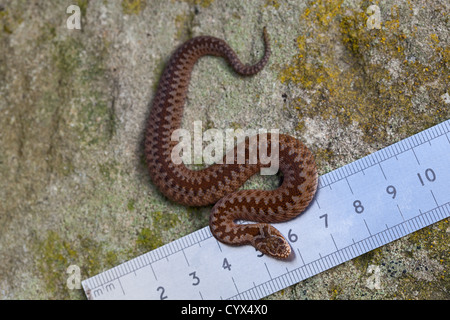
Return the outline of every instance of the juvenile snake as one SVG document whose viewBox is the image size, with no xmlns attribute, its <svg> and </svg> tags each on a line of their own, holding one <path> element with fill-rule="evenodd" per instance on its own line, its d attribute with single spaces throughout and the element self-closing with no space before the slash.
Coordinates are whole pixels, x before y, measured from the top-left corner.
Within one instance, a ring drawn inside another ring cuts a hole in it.
<svg viewBox="0 0 450 320">
<path fill-rule="evenodd" d="M 221 242 L 232 245 L 251 244 L 262 253 L 281 259 L 289 258 L 292 248 L 279 231 L 267 223 L 273 223 L 287 221 L 299 215 L 308 205 L 313 198 L 317 188 L 317 173 L 313 155 L 301 142 L 291 136 L 280 134 L 278 139 L 279 143 L 279 166 L 283 179 L 281 184 L 276 190 L 238 190 L 250 177 L 266 166 L 260 163 L 251 164 L 246 157 L 246 164 L 237 164 L 237 157 L 233 164 L 215 164 L 201 170 L 190 170 L 183 164 L 174 164 L 171 159 L 171 151 L 178 142 L 170 140 L 172 133 L 180 127 L 192 69 L 198 59 L 203 56 L 210 55 L 223 57 L 237 74 L 245 76 L 253 75 L 259 72 L 267 63 L 271 52 L 267 33 L 264 28 L 265 53 L 259 62 L 253 65 L 244 65 L 225 41 L 209 36 L 196 37 L 182 44 L 171 57 L 161 77 L 150 111 L 145 134 L 145 154 L 151 179 L 161 192 L 172 201 L 189 206 L 204 206 L 214 204 L 210 218 L 210 228 L 213 235 Z M 258 223 L 246 224 L 236 224 L 235 220 L 246 220 Z M 269 151 L 272 139 L 269 134 L 267 146 Z M 248 155 L 249 143 L 248 138 L 244 143 Z"/>
</svg>

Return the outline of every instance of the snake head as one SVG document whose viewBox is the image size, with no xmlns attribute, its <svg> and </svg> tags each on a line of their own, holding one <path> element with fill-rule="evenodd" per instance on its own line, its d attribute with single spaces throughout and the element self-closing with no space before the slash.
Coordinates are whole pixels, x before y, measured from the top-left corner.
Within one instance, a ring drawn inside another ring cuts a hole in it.
<svg viewBox="0 0 450 320">
<path fill-rule="evenodd" d="M 254 238 L 253 245 L 256 249 L 263 253 L 278 259 L 288 259 L 291 255 L 291 248 L 289 244 L 285 238 L 281 234 L 278 230 L 271 226 L 267 224 L 260 224 L 260 231 L 259 235 Z"/>
</svg>

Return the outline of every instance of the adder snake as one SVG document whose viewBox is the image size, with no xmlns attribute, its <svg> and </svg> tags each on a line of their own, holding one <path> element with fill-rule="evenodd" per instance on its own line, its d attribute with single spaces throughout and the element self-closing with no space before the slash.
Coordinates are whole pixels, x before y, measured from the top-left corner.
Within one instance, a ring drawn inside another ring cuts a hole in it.
<svg viewBox="0 0 450 320">
<path fill-rule="evenodd" d="M 281 259 L 289 258 L 292 250 L 288 242 L 278 230 L 269 224 L 291 220 L 303 212 L 313 198 L 317 187 L 317 172 L 313 155 L 304 144 L 289 135 L 279 134 L 278 138 L 279 148 L 279 169 L 284 177 L 281 184 L 276 190 L 238 190 L 250 177 L 267 165 L 258 160 L 257 164 L 251 164 L 246 157 L 245 163 L 238 164 L 236 156 L 233 163 L 215 164 L 201 170 L 190 170 L 183 163 L 175 164 L 171 158 L 171 151 L 178 142 L 170 140 L 172 133 L 180 127 L 192 69 L 198 59 L 203 56 L 210 55 L 223 57 L 237 74 L 245 76 L 253 75 L 259 72 L 267 63 L 271 52 L 267 33 L 264 28 L 265 53 L 260 61 L 253 65 L 244 65 L 225 41 L 209 36 L 195 37 L 181 45 L 171 57 L 162 75 L 151 107 L 145 134 L 145 154 L 151 179 L 161 192 L 172 201 L 189 206 L 203 206 L 214 204 L 210 217 L 210 228 L 213 235 L 221 242 L 232 245 L 250 244 L 263 253 Z M 255 222 L 248 224 L 238 224 L 235 220 L 245 220 Z M 272 136 L 268 136 L 267 146 L 268 150 L 273 142 Z M 245 143 L 246 156 L 249 151 L 249 139 Z"/>
</svg>

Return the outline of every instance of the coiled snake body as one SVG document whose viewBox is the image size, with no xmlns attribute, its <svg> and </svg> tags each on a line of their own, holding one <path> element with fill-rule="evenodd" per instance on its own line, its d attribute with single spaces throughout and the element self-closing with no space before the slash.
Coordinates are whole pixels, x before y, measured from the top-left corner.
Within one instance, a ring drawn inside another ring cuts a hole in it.
<svg viewBox="0 0 450 320">
<path fill-rule="evenodd" d="M 172 163 L 171 152 L 177 142 L 171 140 L 172 133 L 180 127 L 192 68 L 200 57 L 210 55 L 223 57 L 238 74 L 245 76 L 256 74 L 266 65 L 270 55 L 269 39 L 264 28 L 265 53 L 259 62 L 250 66 L 242 64 L 238 57 L 225 41 L 209 36 L 196 37 L 184 43 L 172 56 L 161 77 L 149 115 L 145 137 L 145 154 L 152 181 L 166 197 L 176 202 L 189 206 L 203 206 L 214 204 L 210 218 L 210 228 L 213 235 L 221 242 L 232 245 L 250 244 L 263 253 L 281 259 L 288 258 L 291 253 L 290 245 L 277 229 L 268 224 L 290 220 L 300 214 L 308 205 L 313 198 L 317 187 L 317 173 L 313 155 L 301 142 L 290 136 L 282 134 L 278 135 L 279 151 L 279 169 L 284 177 L 282 183 L 276 190 L 238 190 L 248 179 L 266 165 L 259 162 L 253 165 L 248 161 L 249 141 L 245 141 L 246 158 L 245 164 L 238 164 L 236 157 L 234 163 L 215 164 L 201 170 L 190 170 L 183 163 L 179 164 Z M 258 222 L 250 224 L 236 224 L 235 220 L 244 220 Z M 269 134 L 267 141 L 268 151 L 273 140 Z"/>
</svg>

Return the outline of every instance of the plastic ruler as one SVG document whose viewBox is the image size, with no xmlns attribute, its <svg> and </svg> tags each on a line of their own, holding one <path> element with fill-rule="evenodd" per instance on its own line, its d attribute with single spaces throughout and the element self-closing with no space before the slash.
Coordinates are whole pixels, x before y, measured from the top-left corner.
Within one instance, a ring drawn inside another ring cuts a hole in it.
<svg viewBox="0 0 450 320">
<path fill-rule="evenodd" d="M 83 281 L 82 285 L 88 298 L 97 299 L 259 299 L 285 288 L 450 216 L 450 119 L 444 122 L 319 177 L 319 187 L 315 198 L 307 210 L 296 219 L 275 225 L 288 239 L 296 256 L 290 261 L 280 261 L 263 255 L 250 246 L 236 247 L 228 246 L 218 242 L 206 227 Z"/>
</svg>

